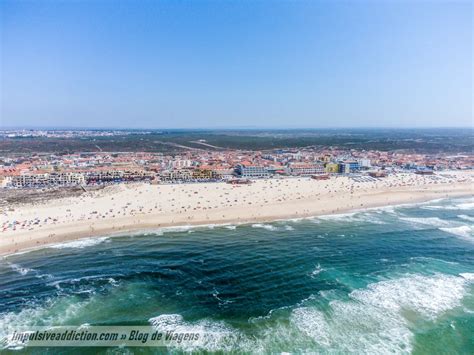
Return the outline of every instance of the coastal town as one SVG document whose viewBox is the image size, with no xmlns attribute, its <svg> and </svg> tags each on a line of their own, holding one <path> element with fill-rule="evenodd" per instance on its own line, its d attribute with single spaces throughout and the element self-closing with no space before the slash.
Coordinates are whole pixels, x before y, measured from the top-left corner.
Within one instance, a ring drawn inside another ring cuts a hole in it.
<svg viewBox="0 0 474 355">
<path fill-rule="evenodd" d="M 213 224 L 258 223 L 280 219 L 297 218 L 336 214 L 374 207 L 427 201 L 431 199 L 464 196 L 472 193 L 474 155 L 463 152 L 433 153 L 317 146 L 297 147 L 277 147 L 270 149 L 235 149 L 219 147 L 203 138 L 190 141 L 168 142 L 174 152 L 152 151 L 106 151 L 98 143 L 96 151 L 64 152 L 59 145 L 56 153 L 46 152 L 5 154 L 0 160 L 0 234 L 0 254 L 73 239 L 158 228 Z M 83 134 L 76 132 L 45 132 L 55 139 L 72 139 L 69 134 Z M 20 148 L 23 142 L 37 139 L 41 143 L 43 138 L 26 137 L 15 140 Z M 106 138 L 116 139 L 112 132 L 103 132 Z M 83 139 L 95 142 L 94 135 Z M 144 135 L 132 136 L 139 141 Z"/>
<path fill-rule="evenodd" d="M 395 172 L 407 172 L 421 174 L 430 174 L 444 170 L 468 170 L 474 168 L 474 155 L 458 154 L 414 154 L 372 150 L 368 151 L 348 150 L 329 148 L 282 148 L 262 151 L 206 149 L 206 141 L 199 142 L 204 149 L 189 149 L 174 155 L 150 152 L 85 152 L 69 154 L 34 153 L 30 154 L 19 154 L 0 158 L 0 186 L 4 188 L 37 188 L 106 185 L 139 181 L 154 184 L 211 182 L 234 182 L 257 179 L 295 177 L 305 176 L 321 179 L 336 175 L 353 174 L 382 177 Z"/>
<path fill-rule="evenodd" d="M 364 354 L 373 355 L 474 354 L 474 228 L 473 1 L 243 0 L 156 1 L 110 0 L 63 1 L 0 0 L 0 354 L 249 354 Z"/>
</svg>

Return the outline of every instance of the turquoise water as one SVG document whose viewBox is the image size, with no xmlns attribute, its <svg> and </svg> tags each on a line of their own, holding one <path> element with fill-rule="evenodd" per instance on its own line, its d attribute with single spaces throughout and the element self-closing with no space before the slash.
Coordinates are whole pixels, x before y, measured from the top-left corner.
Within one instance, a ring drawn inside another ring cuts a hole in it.
<svg viewBox="0 0 474 355">
<path fill-rule="evenodd" d="M 148 353 L 172 351 L 298 352 L 347 353 L 474 353 L 474 199 L 460 199 L 435 201 L 414 206 L 378 209 L 350 214 L 261 224 L 168 229 L 126 236 L 82 240 L 8 257 L 0 261 L 0 337 L 18 326 L 99 324 L 106 325 L 152 324 L 158 329 L 177 328 L 184 330 L 209 332 L 214 335 L 194 344 L 168 349 L 145 348 L 115 349 L 91 349 L 90 352 L 117 353 Z M 74 352 L 70 349 L 48 349 L 57 353 Z"/>
</svg>

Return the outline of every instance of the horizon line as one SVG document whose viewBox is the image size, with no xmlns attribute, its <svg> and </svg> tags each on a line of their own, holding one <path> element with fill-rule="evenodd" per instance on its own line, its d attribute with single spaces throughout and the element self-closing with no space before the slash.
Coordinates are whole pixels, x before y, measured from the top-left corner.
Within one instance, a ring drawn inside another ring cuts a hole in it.
<svg viewBox="0 0 474 355">
<path fill-rule="evenodd" d="M 85 127 L 77 126 L 0 126 L 0 130 L 58 130 L 106 130 L 129 131 L 146 131 L 169 130 L 193 130 L 197 131 L 208 130 L 268 130 L 272 131 L 281 130 L 319 130 L 358 129 L 399 129 L 403 130 L 410 129 L 474 129 L 474 126 L 405 126 L 401 127 L 385 126 L 346 126 L 336 127 L 332 126 L 322 127 L 275 127 L 259 126 L 213 127 L 155 127 L 157 128 L 145 127 L 135 128 L 129 127 L 97 126 L 99 127 L 83 126 Z"/>
</svg>

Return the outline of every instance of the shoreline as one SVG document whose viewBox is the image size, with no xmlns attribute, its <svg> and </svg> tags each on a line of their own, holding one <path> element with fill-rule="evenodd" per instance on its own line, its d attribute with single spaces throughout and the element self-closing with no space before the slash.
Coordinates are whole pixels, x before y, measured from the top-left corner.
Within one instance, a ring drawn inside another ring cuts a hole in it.
<svg viewBox="0 0 474 355">
<path fill-rule="evenodd" d="M 302 220 L 328 216 L 335 216 L 362 212 L 387 208 L 391 208 L 415 206 L 431 202 L 453 198 L 462 198 L 473 197 L 470 195 L 454 195 L 448 197 L 429 199 L 416 202 L 405 203 L 385 205 L 369 207 L 361 209 L 353 209 L 344 211 L 340 211 L 336 213 L 312 215 L 294 218 L 290 217 L 278 219 L 267 219 L 232 222 L 206 223 L 186 224 L 171 225 L 152 228 L 140 228 L 128 230 L 124 230 L 117 233 L 101 234 L 85 236 L 72 236 L 57 243 L 49 243 L 36 246 L 8 254 L 0 254 L 0 258 L 5 259 L 11 256 L 24 254 L 38 250 L 49 248 L 60 249 L 57 246 L 67 243 L 71 243 L 76 241 L 87 240 L 106 239 L 127 236 L 131 234 L 141 234 L 157 232 L 163 230 L 184 228 L 188 229 L 201 228 L 205 228 L 210 226 L 221 227 L 234 225 L 235 226 L 249 225 L 257 223 L 271 223 L 295 220 Z"/>
<path fill-rule="evenodd" d="M 43 248 L 49 245 L 60 244 L 76 240 L 103 237 L 113 237 L 143 231 L 177 227 L 196 227 L 208 225 L 245 224 L 268 222 L 273 222 L 279 220 L 300 219 L 347 213 L 406 204 L 416 204 L 438 199 L 472 196 L 472 184 L 470 180 L 453 184 L 448 184 L 405 186 L 394 187 L 390 189 L 370 188 L 366 186 L 354 191 L 348 198 L 347 191 L 335 191 L 344 193 L 340 196 L 332 194 L 322 195 L 316 199 L 311 197 L 294 199 L 287 201 L 274 201 L 255 207 L 251 206 L 247 207 L 242 205 L 218 208 L 212 211 L 195 211 L 184 213 L 161 213 L 139 214 L 122 217 L 118 219 L 106 218 L 96 221 L 74 221 L 53 226 L 45 226 L 32 231 L 13 231 L 5 235 L 0 235 L 0 256 L 6 256 Z M 62 201 L 51 201 L 46 203 L 44 208 L 52 205 L 63 210 L 66 206 L 71 206 L 71 198 L 66 205 Z M 222 188 L 229 195 L 233 190 L 237 195 L 241 195 L 241 190 L 226 186 Z M 25 206 L 20 206 L 15 211 L 20 212 L 25 210 Z M 260 182 L 263 188 L 272 182 Z M 316 183 L 320 185 L 325 183 L 310 181 L 310 185 Z M 117 198 L 117 194 L 111 194 L 112 199 Z M 37 206 L 33 206 L 38 211 L 42 211 Z M 175 190 L 176 186 L 167 188 Z M 138 186 L 135 190 L 144 187 Z M 75 197 L 72 202 L 77 202 Z"/>
</svg>

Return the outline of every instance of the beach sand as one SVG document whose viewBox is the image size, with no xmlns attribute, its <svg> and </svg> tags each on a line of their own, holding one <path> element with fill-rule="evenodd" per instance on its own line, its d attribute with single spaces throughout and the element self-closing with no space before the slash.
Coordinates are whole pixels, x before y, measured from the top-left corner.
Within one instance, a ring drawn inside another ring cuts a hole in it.
<svg viewBox="0 0 474 355">
<path fill-rule="evenodd" d="M 294 178 L 259 180 L 249 185 L 234 186 L 226 183 L 207 183 L 160 185 L 141 184 L 117 185 L 78 196 L 32 203 L 12 204 L 3 209 L 0 218 L 0 255 L 15 253 L 24 250 L 86 237 L 110 235 L 173 226 L 255 222 L 341 213 L 361 209 L 409 203 L 416 203 L 441 198 L 464 196 L 472 196 L 474 172 L 470 171 L 447 171 L 431 176 L 423 176 L 412 174 L 394 174 L 384 178 L 359 181 L 343 176 L 333 177 L 329 180 L 315 180 L 308 178 Z"/>
</svg>

